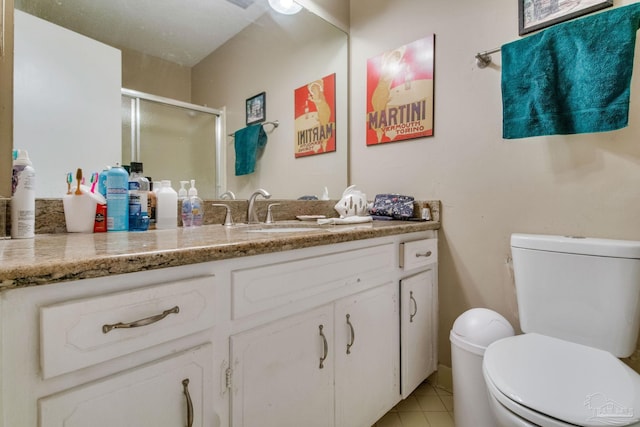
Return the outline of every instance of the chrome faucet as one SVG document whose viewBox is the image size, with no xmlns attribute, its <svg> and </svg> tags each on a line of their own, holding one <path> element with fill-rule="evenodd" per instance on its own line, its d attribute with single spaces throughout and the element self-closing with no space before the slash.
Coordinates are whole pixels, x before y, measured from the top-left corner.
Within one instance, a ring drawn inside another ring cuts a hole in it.
<svg viewBox="0 0 640 427">
<path fill-rule="evenodd" d="M 225 192 L 220 195 L 219 199 L 223 199 L 236 200 L 236 198 L 235 194 L 231 191 L 230 190 Z"/>
<path fill-rule="evenodd" d="M 266 190 L 262 189 L 258 189 L 250 196 L 248 204 L 247 215 L 247 224 L 254 224 L 259 223 L 259 218 L 258 220 L 257 214 L 255 210 L 255 200 L 258 196 L 262 195 L 265 199 L 269 199 L 271 196 Z"/>
</svg>

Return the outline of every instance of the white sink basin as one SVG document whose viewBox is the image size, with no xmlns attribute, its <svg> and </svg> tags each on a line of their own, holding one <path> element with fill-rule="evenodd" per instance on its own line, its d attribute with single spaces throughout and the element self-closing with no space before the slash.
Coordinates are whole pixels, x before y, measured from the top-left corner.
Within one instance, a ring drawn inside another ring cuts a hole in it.
<svg viewBox="0 0 640 427">
<path fill-rule="evenodd" d="M 272 227 L 274 228 L 270 228 L 248 229 L 244 231 L 252 233 L 287 233 L 304 232 L 323 231 L 323 229 L 310 227 Z"/>
</svg>

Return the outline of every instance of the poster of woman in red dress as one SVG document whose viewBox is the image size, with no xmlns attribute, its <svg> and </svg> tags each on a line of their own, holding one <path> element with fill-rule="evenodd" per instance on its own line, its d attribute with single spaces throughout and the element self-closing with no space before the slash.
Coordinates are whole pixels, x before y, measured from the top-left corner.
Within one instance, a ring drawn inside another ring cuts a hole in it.
<svg viewBox="0 0 640 427">
<path fill-rule="evenodd" d="M 373 145 L 429 136 L 433 135 L 434 50 L 435 44 L 435 35 L 432 35 L 369 59 L 367 63 L 367 129 L 366 144 Z"/>
<path fill-rule="evenodd" d="M 294 96 L 295 100 L 295 147 L 294 152 L 296 158 L 306 156 L 336 151 L 335 94 L 335 73 L 314 81 L 295 90 Z"/>
</svg>

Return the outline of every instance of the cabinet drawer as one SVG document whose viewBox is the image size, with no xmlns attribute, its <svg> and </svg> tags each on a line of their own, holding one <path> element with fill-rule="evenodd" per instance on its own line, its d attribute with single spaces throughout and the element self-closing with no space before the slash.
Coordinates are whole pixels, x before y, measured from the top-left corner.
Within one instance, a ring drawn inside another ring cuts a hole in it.
<svg viewBox="0 0 640 427">
<path fill-rule="evenodd" d="M 148 426 L 161 427 L 186 426 L 190 415 L 193 420 L 193 427 L 214 426 L 215 413 L 212 407 L 212 346 L 208 344 L 147 365 L 82 386 L 40 399 L 38 403 L 40 423 L 41 427 L 79 427 Z"/>
<path fill-rule="evenodd" d="M 156 285 L 135 290 L 76 300 L 42 307 L 40 313 L 41 366 L 43 378 L 49 378 L 102 362 L 212 327 L 214 323 L 214 291 L 213 276 L 205 276 Z"/>
<path fill-rule="evenodd" d="M 408 242 L 400 243 L 400 254 L 399 258 L 400 268 L 408 270 L 424 266 L 437 262 L 437 239 L 425 239 Z"/>
<path fill-rule="evenodd" d="M 262 311 L 274 308 L 310 297 L 351 285 L 358 284 L 370 279 L 378 285 L 384 274 L 394 270 L 393 243 L 378 246 L 334 254 L 314 257 L 240 270 L 232 271 L 232 317 L 236 319 Z"/>
</svg>

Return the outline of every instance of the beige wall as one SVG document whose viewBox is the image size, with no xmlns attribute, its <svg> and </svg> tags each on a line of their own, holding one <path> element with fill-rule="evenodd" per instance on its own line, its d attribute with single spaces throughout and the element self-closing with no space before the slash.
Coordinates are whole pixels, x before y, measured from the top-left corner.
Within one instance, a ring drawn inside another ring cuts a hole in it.
<svg viewBox="0 0 640 427">
<path fill-rule="evenodd" d="M 348 33 L 349 29 L 349 1 L 341 0 L 297 0 L 297 2 L 312 12 L 344 31 Z"/>
<path fill-rule="evenodd" d="M 344 34 L 308 14 L 296 15 L 295 19 L 275 14 L 265 14 L 253 25 L 248 27 L 195 66 L 192 75 L 192 102 L 217 108 L 226 107 L 226 133 L 231 134 L 245 126 L 245 99 L 262 92 L 266 91 L 266 120 L 280 122 L 280 126 L 271 132 L 272 126 L 264 127 L 268 132 L 268 142 L 256 165 L 255 173 L 235 177 L 235 153 L 233 137 L 226 138 L 226 168 L 227 184 L 223 191 L 231 190 L 240 198 L 248 198 L 256 188 L 265 188 L 276 198 L 297 198 L 303 195 L 321 195 L 324 187 L 328 186 L 331 197 L 338 198 L 347 184 L 347 125 L 344 121 L 336 124 L 337 145 L 336 152 L 294 159 L 294 89 L 336 72 L 336 99 L 347 92 L 347 47 Z M 346 117 L 347 103 L 337 101 L 336 117 Z"/>
<path fill-rule="evenodd" d="M 191 68 L 174 63 L 130 49 L 120 48 L 122 52 L 122 86 L 125 88 L 178 100 L 185 102 L 191 102 Z"/>
<path fill-rule="evenodd" d="M 351 181 L 368 194 L 387 192 L 407 193 L 423 199 L 440 199 L 442 203 L 443 225 L 440 235 L 440 363 L 450 366 L 449 332 L 456 317 L 471 307 L 485 307 L 496 310 L 518 326 L 517 310 L 511 267 L 509 236 L 514 232 L 561 234 L 640 240 L 640 52 L 636 52 L 629 128 L 600 134 L 542 137 L 508 141 L 501 138 L 502 114 L 500 84 L 500 53 L 492 55 L 496 65 L 486 69 L 476 68 L 474 54 L 518 39 L 517 2 L 464 0 L 351 0 Z M 436 33 L 435 118 L 435 137 L 370 147 L 365 146 L 365 93 L 366 60 L 377 54 L 431 34 Z M 635 2 L 615 0 L 616 6 Z"/>
</svg>

